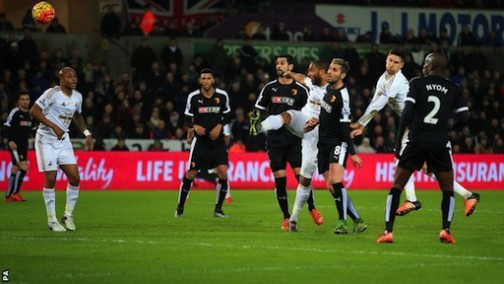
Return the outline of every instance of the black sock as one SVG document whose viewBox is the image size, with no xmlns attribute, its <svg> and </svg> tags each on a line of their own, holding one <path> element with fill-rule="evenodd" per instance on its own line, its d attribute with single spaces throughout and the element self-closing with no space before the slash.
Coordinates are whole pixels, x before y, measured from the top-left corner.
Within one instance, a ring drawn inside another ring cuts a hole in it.
<svg viewBox="0 0 504 284">
<path fill-rule="evenodd" d="M 218 182 L 218 197 L 217 202 L 215 207 L 215 211 L 218 212 L 218 211 L 222 211 L 222 206 L 223 202 L 225 199 L 228 188 L 228 180 L 226 179 L 219 179 Z"/>
<path fill-rule="evenodd" d="M 455 206 L 454 192 L 452 191 L 443 191 L 443 196 L 441 205 L 442 215 L 443 229 L 449 231 L 450 227 L 453 218 L 454 204 Z"/>
<path fill-rule="evenodd" d="M 5 197 L 9 197 L 13 194 L 15 189 L 14 190 L 15 184 L 16 174 L 12 173 L 11 174 L 8 180 L 8 185 Z"/>
<path fill-rule="evenodd" d="M 20 191 L 21 185 L 23 182 L 24 176 L 26 175 L 26 171 L 24 170 L 20 170 L 18 174 L 17 176 L 16 174 L 16 183 L 17 187 L 15 188 L 13 193 L 17 194 Z"/>
<path fill-rule="evenodd" d="M 284 219 L 286 218 L 290 218 L 290 215 L 288 207 L 288 203 L 286 187 L 286 177 L 277 177 L 279 178 L 275 178 L 275 184 L 276 188 L 275 191 L 278 203 L 283 214 L 284 215 Z"/>
<path fill-rule="evenodd" d="M 334 191 L 334 193 L 332 193 L 336 206 L 337 212 L 338 210 L 338 215 L 340 220 L 345 220 L 346 218 L 346 206 L 347 202 L 346 197 L 346 191 L 344 192 L 343 184 L 344 183 L 340 182 L 332 185 L 332 187 Z"/>
<path fill-rule="evenodd" d="M 178 209 L 179 208 L 183 208 L 188 194 L 191 188 L 192 180 L 187 179 L 184 175 L 179 191 Z"/>
<path fill-rule="evenodd" d="M 387 207 L 386 216 L 386 231 L 390 232 L 390 234 L 393 230 L 394 223 L 396 215 L 396 212 L 399 206 L 400 198 L 402 192 L 403 191 L 398 188 L 391 188 L 391 189 L 388 196 L 387 195 L 386 209 Z"/>
<path fill-rule="evenodd" d="M 308 209 L 310 212 L 314 209 L 315 209 L 314 201 L 313 196 L 313 189 L 311 189 L 309 195 L 308 200 L 307 198 Z"/>
</svg>

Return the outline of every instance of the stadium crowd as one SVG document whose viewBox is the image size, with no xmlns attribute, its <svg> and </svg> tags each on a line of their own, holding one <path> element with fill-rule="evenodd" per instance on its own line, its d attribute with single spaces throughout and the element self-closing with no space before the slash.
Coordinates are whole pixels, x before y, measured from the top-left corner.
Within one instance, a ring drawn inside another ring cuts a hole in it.
<svg viewBox="0 0 504 284">
<path fill-rule="evenodd" d="M 233 148 L 249 151 L 264 151 L 264 137 L 249 137 L 248 114 L 252 109 L 262 87 L 275 76 L 274 66 L 264 58 L 260 58 L 252 43 L 257 40 L 283 40 L 281 22 L 268 39 L 259 33 L 252 35 L 240 33 L 236 36 L 243 39 L 243 45 L 233 57 L 229 57 L 224 49 L 225 39 L 216 39 L 213 48 L 205 54 L 195 54 L 193 58 L 185 58 L 177 44 L 177 38 L 190 36 L 188 30 L 175 30 L 168 25 L 160 35 L 169 36 L 166 47 L 159 53 L 149 46 L 149 37 L 144 37 L 131 55 L 131 69 L 125 71 L 119 76 L 113 76 L 106 64 L 96 65 L 88 61 L 75 49 L 65 55 L 61 49 L 38 52 L 39 48 L 32 38 L 33 29 L 23 21 L 23 36 L 20 40 L 10 32 L 14 29 L 4 13 L 0 13 L 0 32 L 7 36 L 0 38 L 0 110 L 2 121 L 5 121 L 19 91 L 25 89 L 30 91 L 32 103 L 50 86 L 58 83 L 57 71 L 64 66 L 69 66 L 77 71 L 79 79 L 78 89 L 84 96 L 83 112 L 87 125 L 97 139 L 115 138 L 138 139 L 174 139 L 185 140 L 187 131 L 183 124 L 184 110 L 187 95 L 197 87 L 198 72 L 205 67 L 212 67 L 218 76 L 216 86 L 228 92 L 235 115 L 231 123 Z M 355 98 L 353 108 L 354 120 L 361 116 L 372 97 L 377 79 L 385 71 L 385 50 L 394 45 L 402 45 L 409 51 L 403 70 L 404 75 L 409 79 L 421 74 L 422 62 L 426 54 L 435 51 L 445 52 L 450 61 L 450 78 L 461 86 L 463 95 L 471 109 L 470 125 L 462 129 L 450 130 L 454 153 L 504 153 L 504 65 L 503 45 L 491 32 L 485 41 L 476 41 L 468 27 L 462 30 L 456 42 L 452 42 L 441 33 L 438 38 L 421 30 L 418 35 L 412 29 L 405 38 L 400 38 L 387 32 L 388 26 L 384 25 L 377 44 L 371 41 L 369 33 L 361 36 L 355 41 L 370 47 L 364 52 L 359 52 L 342 31 L 326 34 L 305 34 L 305 40 L 324 41 L 331 45 L 330 53 L 323 55 L 321 59 L 329 62 L 332 58 L 339 57 L 346 59 L 351 67 L 346 83 L 349 90 Z M 361 152 L 393 153 L 398 118 L 390 109 L 383 113 L 377 113 L 368 127 L 364 139 L 355 140 Z M 140 29 L 133 23 L 120 33 L 127 35 L 141 35 Z M 296 67 L 296 72 L 305 72 L 311 58 L 304 58 Z M 200 37 L 207 27 L 195 27 Z M 1 136 L 0 147 L 5 150 L 6 144 Z M 73 129 L 72 137 L 79 137 L 80 133 Z M 120 31 L 113 28 L 112 35 L 117 36 Z M 101 29 L 104 35 L 112 31 Z M 441 1 L 459 3 L 465 1 Z"/>
</svg>

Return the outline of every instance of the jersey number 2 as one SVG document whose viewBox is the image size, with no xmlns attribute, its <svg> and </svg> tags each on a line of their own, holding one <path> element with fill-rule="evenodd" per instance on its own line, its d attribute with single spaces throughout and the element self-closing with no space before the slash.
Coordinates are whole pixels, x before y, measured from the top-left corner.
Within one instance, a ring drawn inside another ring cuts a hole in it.
<svg viewBox="0 0 504 284">
<path fill-rule="evenodd" d="M 434 103 L 434 107 L 433 108 L 424 118 L 424 123 L 431 124 L 437 124 L 438 120 L 435 116 L 438 112 L 440 108 L 441 104 L 441 102 L 438 97 L 434 96 L 428 96 L 428 102 L 432 102 Z"/>
</svg>

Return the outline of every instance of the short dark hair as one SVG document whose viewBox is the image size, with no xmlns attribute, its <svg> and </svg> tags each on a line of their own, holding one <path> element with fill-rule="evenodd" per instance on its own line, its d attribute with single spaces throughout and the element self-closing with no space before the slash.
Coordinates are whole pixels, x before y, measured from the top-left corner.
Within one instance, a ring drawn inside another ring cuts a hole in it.
<svg viewBox="0 0 504 284">
<path fill-rule="evenodd" d="M 212 74 L 210 75 L 214 76 L 214 71 L 210 68 L 205 68 L 201 69 L 199 73 L 200 75 L 205 74 Z"/>
<path fill-rule="evenodd" d="M 26 90 L 21 90 L 17 95 L 17 100 L 18 100 L 22 97 L 20 96 L 26 95 L 30 96 L 30 93 Z"/>
<path fill-rule="evenodd" d="M 327 71 L 328 67 L 328 65 L 325 61 L 319 60 L 314 60 L 312 63 L 317 69 Z"/>
<path fill-rule="evenodd" d="M 391 49 L 390 50 L 388 54 L 392 54 L 400 57 L 403 62 L 404 62 L 406 57 L 406 53 L 404 49 L 400 47 L 394 47 Z"/>
<path fill-rule="evenodd" d="M 287 63 L 290 64 L 294 64 L 294 60 L 292 56 L 293 55 L 287 54 L 281 54 L 277 56 L 276 57 L 275 61 L 279 58 L 285 58 L 287 59 Z"/>
</svg>

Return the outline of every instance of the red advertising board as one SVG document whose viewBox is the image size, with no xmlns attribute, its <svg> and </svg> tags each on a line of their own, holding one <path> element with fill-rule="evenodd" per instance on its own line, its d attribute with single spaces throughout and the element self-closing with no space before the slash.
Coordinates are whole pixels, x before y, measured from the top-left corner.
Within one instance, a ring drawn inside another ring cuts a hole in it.
<svg viewBox="0 0 504 284">
<path fill-rule="evenodd" d="M 81 190 L 123 190 L 127 189 L 142 190 L 156 189 L 171 190 L 178 189 L 180 178 L 184 173 L 187 166 L 188 152 L 91 152 L 82 151 L 76 152 L 81 176 Z M 455 176 L 457 181 L 469 189 L 504 189 L 504 155 L 455 155 Z M 274 181 L 266 154 L 261 153 L 230 154 L 229 180 L 231 188 L 238 189 L 262 189 L 266 190 L 274 188 Z M 349 162 L 344 178 L 344 183 L 347 188 L 356 189 L 385 189 L 390 188 L 395 170 L 395 164 L 392 154 L 361 154 L 364 164 L 362 169 L 355 169 Z M 39 190 L 43 185 L 43 175 L 38 171 L 34 152 L 29 152 L 29 159 L 31 165 L 23 186 L 23 190 Z M 11 165 L 11 159 L 8 151 L 0 151 L 0 185 L 4 190 L 7 186 Z M 425 189 L 438 189 L 437 184 L 434 179 L 428 177 L 420 172 L 415 173 L 416 188 Z M 316 175 L 313 180 L 315 188 L 326 188 L 325 183 L 321 175 Z M 57 189 L 64 189 L 66 185 L 66 180 L 62 172 L 58 172 L 58 180 Z M 289 169 L 288 187 L 294 189 L 297 185 Z M 197 182 L 198 188 L 214 188 L 211 184 L 202 181 Z"/>
</svg>

